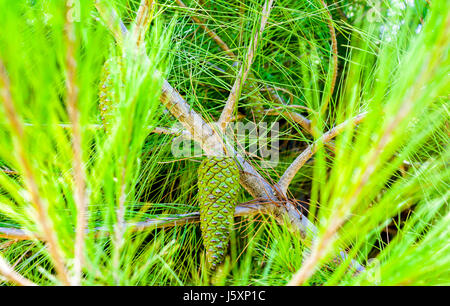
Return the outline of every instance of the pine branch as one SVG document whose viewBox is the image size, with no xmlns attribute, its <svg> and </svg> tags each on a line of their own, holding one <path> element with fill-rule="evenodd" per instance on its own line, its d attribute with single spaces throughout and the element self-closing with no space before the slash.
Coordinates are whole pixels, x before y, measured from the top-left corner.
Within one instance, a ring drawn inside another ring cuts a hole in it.
<svg viewBox="0 0 450 306">
<path fill-rule="evenodd" d="M 194 141 L 198 142 L 206 153 L 212 155 L 220 154 L 223 150 L 224 144 L 222 140 L 209 124 L 206 123 L 200 115 L 195 112 L 192 108 L 176 90 L 171 86 L 167 80 L 164 80 L 162 88 L 161 101 L 171 113 L 183 126 L 192 137 Z M 271 187 L 251 165 L 247 162 L 241 156 L 237 155 L 237 159 L 241 165 L 243 174 L 241 177 L 245 188 L 255 197 L 264 197 L 277 200 Z M 112 24 L 121 23 L 122 22 L 116 22 Z"/>
<path fill-rule="evenodd" d="M 124 227 L 132 232 L 136 232 L 161 228 L 167 228 L 200 222 L 200 216 L 199 212 L 192 212 L 194 213 L 181 214 L 177 214 L 169 216 L 161 216 L 157 218 L 149 219 L 145 221 L 133 223 L 124 223 Z M 255 199 L 255 200 L 239 204 L 235 210 L 235 217 L 239 217 L 250 216 L 258 214 L 271 214 L 275 206 L 280 204 L 261 199 Z M 4 239 L 21 240 L 34 240 L 36 239 L 46 241 L 45 237 L 39 236 L 34 233 L 29 233 L 26 231 L 21 229 L 0 227 L 0 238 Z M 92 232 L 99 236 L 106 236 L 111 234 L 108 226 L 95 227 L 92 231 L 84 231 L 93 233 Z"/>
<path fill-rule="evenodd" d="M 362 113 L 357 116 L 342 123 L 321 136 L 317 141 L 310 145 L 295 159 L 287 169 L 279 180 L 278 185 L 283 194 L 286 194 L 288 188 L 291 182 L 295 176 L 298 172 L 303 166 L 317 151 L 323 144 L 328 142 L 342 132 L 349 125 L 356 125 L 360 123 L 365 117 L 367 113 Z"/>
<path fill-rule="evenodd" d="M 303 108 L 311 112 L 313 111 L 308 108 L 303 106 L 293 105 L 287 105 L 282 97 L 277 93 L 273 90 L 272 92 L 273 96 L 282 104 L 286 106 L 282 107 L 276 107 L 272 109 L 266 111 L 266 115 L 284 115 L 294 122 L 298 124 L 307 132 L 313 136 L 317 138 L 318 136 L 316 131 L 312 129 L 312 122 L 308 119 L 299 113 L 286 109 L 289 108 Z M 328 142 L 324 144 L 329 148 L 334 151 L 335 148 L 333 144 Z"/>
<path fill-rule="evenodd" d="M 162 88 L 161 101 L 172 114 L 192 136 L 193 140 L 200 144 L 205 153 L 211 155 L 217 155 L 223 152 L 225 144 L 222 140 L 217 131 L 207 124 L 201 116 L 195 112 L 192 108 L 176 90 L 171 86 L 167 80 L 164 80 Z M 241 169 L 241 174 L 240 179 L 243 187 L 255 198 L 261 198 L 275 202 L 279 202 L 279 193 L 258 173 L 254 167 L 232 148 L 227 148 L 228 155 L 234 156 Z M 308 231 L 316 232 L 315 226 L 303 215 L 298 211 L 292 203 L 285 201 L 285 205 L 281 205 L 274 208 L 272 212 L 279 223 L 284 224 L 286 216 L 290 222 L 294 230 L 298 231 L 305 237 Z M 269 0 L 266 4 L 263 13 L 260 31 L 264 29 L 273 1 Z M 257 44 L 258 34 L 250 47 L 250 51 Z M 121 21 L 116 21 L 111 24 L 121 24 Z M 126 35 L 126 31 L 122 31 Z M 122 38 L 119 42 L 124 40 Z"/>
<path fill-rule="evenodd" d="M 233 52 L 228 46 L 221 38 L 220 36 L 206 26 L 200 19 L 195 16 L 191 14 L 190 17 L 193 21 L 201 27 L 210 38 L 214 40 L 225 53 L 231 58 L 235 59 L 237 57 L 236 56 Z M 181 0 L 176 0 L 177 4 L 181 7 L 185 9 L 189 9 L 188 8 Z"/>
<path fill-rule="evenodd" d="M 182 135 L 186 137 L 191 137 L 189 133 L 185 130 L 181 129 L 165 127 L 159 127 L 147 126 L 146 129 L 151 133 L 163 135 L 171 135 L 178 136 Z M 42 124 L 24 123 L 24 128 L 45 128 L 51 125 Z M 90 124 L 85 127 L 91 130 L 100 130 L 104 129 L 103 124 Z M 62 124 L 57 124 L 57 126 L 63 129 L 69 130 L 73 128 L 73 126 L 71 123 L 67 124 L 60 123 Z M 0 169 L 0 171 L 3 171 L 7 173 L 9 169 L 4 169 Z"/>
<path fill-rule="evenodd" d="M 286 109 L 286 107 L 277 107 L 269 110 L 265 110 L 267 115 L 272 115 L 276 116 L 281 115 L 286 115 L 289 119 L 298 124 L 307 132 L 310 134 L 312 134 L 311 124 L 311 120 L 308 119 L 302 115 L 296 112 Z"/>
<path fill-rule="evenodd" d="M 0 255 L 0 275 L 3 275 L 6 280 L 11 283 L 20 286 L 37 286 L 37 285 L 28 279 L 24 277 L 15 271 L 14 270 L 12 266 Z"/>
<path fill-rule="evenodd" d="M 136 19 L 133 31 L 133 35 L 138 49 L 144 44 L 145 35 L 151 22 L 153 18 L 154 9 L 155 5 L 155 0 L 141 0 L 140 6 L 138 10 Z"/>
<path fill-rule="evenodd" d="M 0 168 L 0 172 L 5 173 L 7 175 L 18 175 L 19 173 L 19 172 L 9 169 L 4 168 Z"/>
</svg>

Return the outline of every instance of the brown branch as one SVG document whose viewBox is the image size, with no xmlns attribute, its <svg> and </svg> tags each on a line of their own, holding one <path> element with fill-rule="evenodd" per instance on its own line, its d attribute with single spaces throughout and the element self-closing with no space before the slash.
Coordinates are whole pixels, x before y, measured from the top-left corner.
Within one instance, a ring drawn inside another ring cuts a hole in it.
<svg viewBox="0 0 450 306">
<path fill-rule="evenodd" d="M 281 107 L 276 107 L 272 109 L 266 111 L 266 115 L 285 115 L 291 120 L 297 123 L 307 132 L 313 136 L 317 138 L 318 136 L 316 131 L 312 129 L 312 122 L 308 119 L 299 113 L 292 111 L 288 110 L 288 108 L 302 108 L 308 110 L 311 114 L 312 110 L 306 107 L 297 105 L 286 105 L 284 100 L 280 95 L 274 91 L 269 91 L 273 94 L 273 98 L 277 99 L 281 104 L 285 105 Z M 328 141 L 325 145 L 334 152 L 335 148 L 333 144 L 329 142 Z"/>
<path fill-rule="evenodd" d="M 5 109 L 6 116 L 10 124 L 11 131 L 16 145 L 17 156 L 22 167 L 27 188 L 31 196 L 31 201 L 35 208 L 37 213 L 38 222 L 41 227 L 48 242 L 49 252 L 53 259 L 58 276 L 62 283 L 66 285 L 70 284 L 68 276 L 64 264 L 63 257 L 58 246 L 57 239 L 51 220 L 48 216 L 47 208 L 42 199 L 32 166 L 28 158 L 29 156 L 25 149 L 24 143 L 25 135 L 23 126 L 17 112 L 11 95 L 9 78 L 5 66 L 0 59 L 0 94 L 1 100 Z"/>
<path fill-rule="evenodd" d="M 129 229 L 134 232 L 147 230 L 151 230 L 159 228 L 168 228 L 196 223 L 200 222 L 200 216 L 199 212 L 194 212 L 185 214 L 177 215 L 173 217 L 161 217 L 131 224 L 127 225 Z M 236 207 L 234 216 L 237 217 L 250 216 L 258 214 L 262 214 L 266 213 L 271 210 L 273 203 L 271 202 L 255 200 L 240 204 Z M 105 233 L 109 230 L 105 227 L 99 227 L 94 230 L 96 231 Z"/>
<path fill-rule="evenodd" d="M 155 5 L 155 0 L 141 0 L 140 6 L 137 13 L 133 34 L 138 50 L 142 46 L 145 38 L 145 35 L 153 18 L 153 14 Z"/>
<path fill-rule="evenodd" d="M 133 232 L 163 228 L 167 228 L 200 222 L 200 217 L 199 212 L 192 212 L 194 213 L 181 214 L 164 217 L 164 216 L 140 222 L 124 224 L 124 227 Z M 239 204 L 235 210 L 235 217 L 250 216 L 258 214 L 270 214 L 276 205 L 281 204 L 261 199 L 255 199 L 255 200 Z M 33 240 L 37 239 L 45 242 L 45 238 L 33 233 L 29 233 L 21 229 L 0 227 L 0 238 L 4 239 L 23 240 Z M 104 226 L 94 228 L 92 231 L 84 231 L 87 232 L 94 232 L 98 236 L 109 235 L 109 227 Z"/>
<path fill-rule="evenodd" d="M 236 104 L 239 98 L 242 88 L 242 87 L 246 80 L 252 64 L 253 64 L 254 57 L 258 46 L 258 42 L 264 30 L 268 20 L 272 7 L 274 0 L 266 0 L 262 11 L 261 24 L 259 29 L 250 43 L 246 58 L 242 65 L 228 98 L 225 106 L 219 119 L 219 126 L 223 132 L 230 121 Z"/>
<path fill-rule="evenodd" d="M 288 94 L 289 96 L 289 103 L 291 106 L 294 100 L 294 96 L 291 91 L 288 90 L 284 88 L 276 87 L 272 87 L 266 86 L 263 88 L 261 88 L 261 91 L 265 91 L 269 93 L 271 99 L 273 100 L 277 100 L 282 104 L 286 104 L 279 94 L 278 95 L 278 91 L 282 91 Z"/>
<path fill-rule="evenodd" d="M 195 112 L 192 108 L 172 86 L 164 79 L 162 90 L 161 101 L 172 114 L 192 136 L 194 140 L 200 144 L 207 154 L 216 155 L 222 151 L 222 143 L 220 139 L 210 126 L 203 119 L 200 115 Z"/>
<path fill-rule="evenodd" d="M 159 127 L 147 126 L 146 128 L 152 133 L 162 135 L 173 135 L 178 136 L 182 135 L 190 138 L 190 134 L 186 130 L 174 128 L 163 127 Z M 51 125 L 44 124 L 40 124 L 24 123 L 24 128 L 34 128 L 38 127 L 43 128 L 48 127 Z M 92 130 L 100 130 L 104 129 L 103 124 L 89 124 L 87 127 Z M 73 128 L 73 124 L 57 124 L 58 127 L 69 130 Z M 0 169 L 0 171 L 6 172 L 8 174 L 10 170 L 12 174 L 18 174 L 12 170 L 6 169 Z"/>
<path fill-rule="evenodd" d="M 29 234 L 25 231 L 20 229 L 12 228 L 8 228 L 0 227 L 0 238 L 2 239 L 23 240 L 32 240 L 36 239 L 41 240 L 46 240 L 39 235 L 34 233 L 33 234 Z"/>
<path fill-rule="evenodd" d="M 236 58 L 236 56 L 228 46 L 220 37 L 220 36 L 210 29 L 198 18 L 190 14 L 190 18 L 205 31 L 206 34 L 217 43 L 222 50 L 231 58 Z M 190 9 L 180 0 L 176 0 L 177 4 L 181 7 L 186 9 Z"/>
<path fill-rule="evenodd" d="M 291 120 L 299 124 L 304 130 L 310 134 L 312 134 L 313 133 L 311 127 L 311 120 L 308 119 L 299 113 L 288 110 L 286 105 L 286 107 L 276 107 L 272 109 L 268 110 L 266 110 L 266 114 L 269 115 L 275 115 L 273 116 L 281 115 L 285 115 Z"/>
<path fill-rule="evenodd" d="M 16 171 L 10 169 L 0 168 L 0 172 L 2 172 L 8 175 L 17 175 L 20 173 Z"/>
<path fill-rule="evenodd" d="M 322 144 L 327 143 L 343 131 L 349 124 L 355 125 L 359 124 L 365 117 L 367 113 L 362 113 L 355 117 L 340 124 L 324 134 L 317 141 L 310 145 L 295 159 L 287 169 L 279 180 L 278 185 L 282 192 L 286 194 L 288 188 L 292 180 L 297 173 L 310 158 L 315 154 Z"/>
<path fill-rule="evenodd" d="M 37 286 L 37 285 L 28 279 L 24 277 L 15 271 L 13 267 L 0 255 L 0 275 L 3 275 L 6 279 L 9 282 L 19 286 Z"/>
</svg>

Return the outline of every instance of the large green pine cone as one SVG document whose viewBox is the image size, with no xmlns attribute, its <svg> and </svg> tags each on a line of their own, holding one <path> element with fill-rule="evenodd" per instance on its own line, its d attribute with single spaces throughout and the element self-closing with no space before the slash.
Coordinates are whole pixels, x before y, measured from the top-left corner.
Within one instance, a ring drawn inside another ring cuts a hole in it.
<svg viewBox="0 0 450 306">
<path fill-rule="evenodd" d="M 206 250 L 206 257 L 211 269 L 214 269 L 223 262 L 226 252 L 230 237 L 230 231 L 233 225 L 234 213 L 237 201 L 238 192 L 240 187 L 239 180 L 239 171 L 233 159 L 229 157 L 209 157 L 204 160 L 200 166 L 198 173 L 199 201 L 200 208 L 201 228 L 203 238 L 203 242 Z"/>
</svg>

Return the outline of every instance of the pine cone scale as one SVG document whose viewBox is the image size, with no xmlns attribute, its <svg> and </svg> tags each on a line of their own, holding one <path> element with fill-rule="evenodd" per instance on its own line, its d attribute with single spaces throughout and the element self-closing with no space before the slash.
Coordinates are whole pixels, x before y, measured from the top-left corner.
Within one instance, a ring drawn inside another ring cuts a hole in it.
<svg viewBox="0 0 450 306">
<path fill-rule="evenodd" d="M 233 159 L 228 157 L 212 157 L 204 160 L 199 169 L 199 196 L 201 227 L 203 240 L 206 251 L 207 260 L 212 269 L 216 268 L 223 260 L 230 236 L 230 230 L 233 222 L 234 212 L 237 200 L 238 191 L 240 187 L 239 182 L 239 171 Z"/>
</svg>

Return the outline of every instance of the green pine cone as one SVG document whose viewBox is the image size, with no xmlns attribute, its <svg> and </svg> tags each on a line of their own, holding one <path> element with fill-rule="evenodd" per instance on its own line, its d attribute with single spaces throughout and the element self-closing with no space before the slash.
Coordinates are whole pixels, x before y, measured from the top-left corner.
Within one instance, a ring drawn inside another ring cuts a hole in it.
<svg viewBox="0 0 450 306">
<path fill-rule="evenodd" d="M 213 270 L 223 262 L 230 237 L 230 231 L 233 224 L 235 207 L 237 203 L 238 192 L 240 187 L 239 180 L 239 171 L 233 159 L 229 157 L 207 157 L 201 164 L 198 173 L 199 201 L 200 208 L 201 228 L 208 263 Z"/>
<path fill-rule="evenodd" d="M 102 123 L 104 128 L 106 132 L 109 132 L 112 123 L 113 117 L 114 106 L 118 103 L 118 94 L 115 89 L 114 83 L 115 79 L 114 78 L 116 73 L 121 75 L 116 76 L 119 80 L 121 82 L 121 86 L 123 86 L 123 78 L 124 68 L 120 57 L 116 57 L 106 61 L 103 67 L 102 71 L 102 75 L 100 84 L 99 95 L 100 101 L 99 105 Z M 118 65 L 118 69 L 114 70 L 112 65 Z"/>
</svg>

